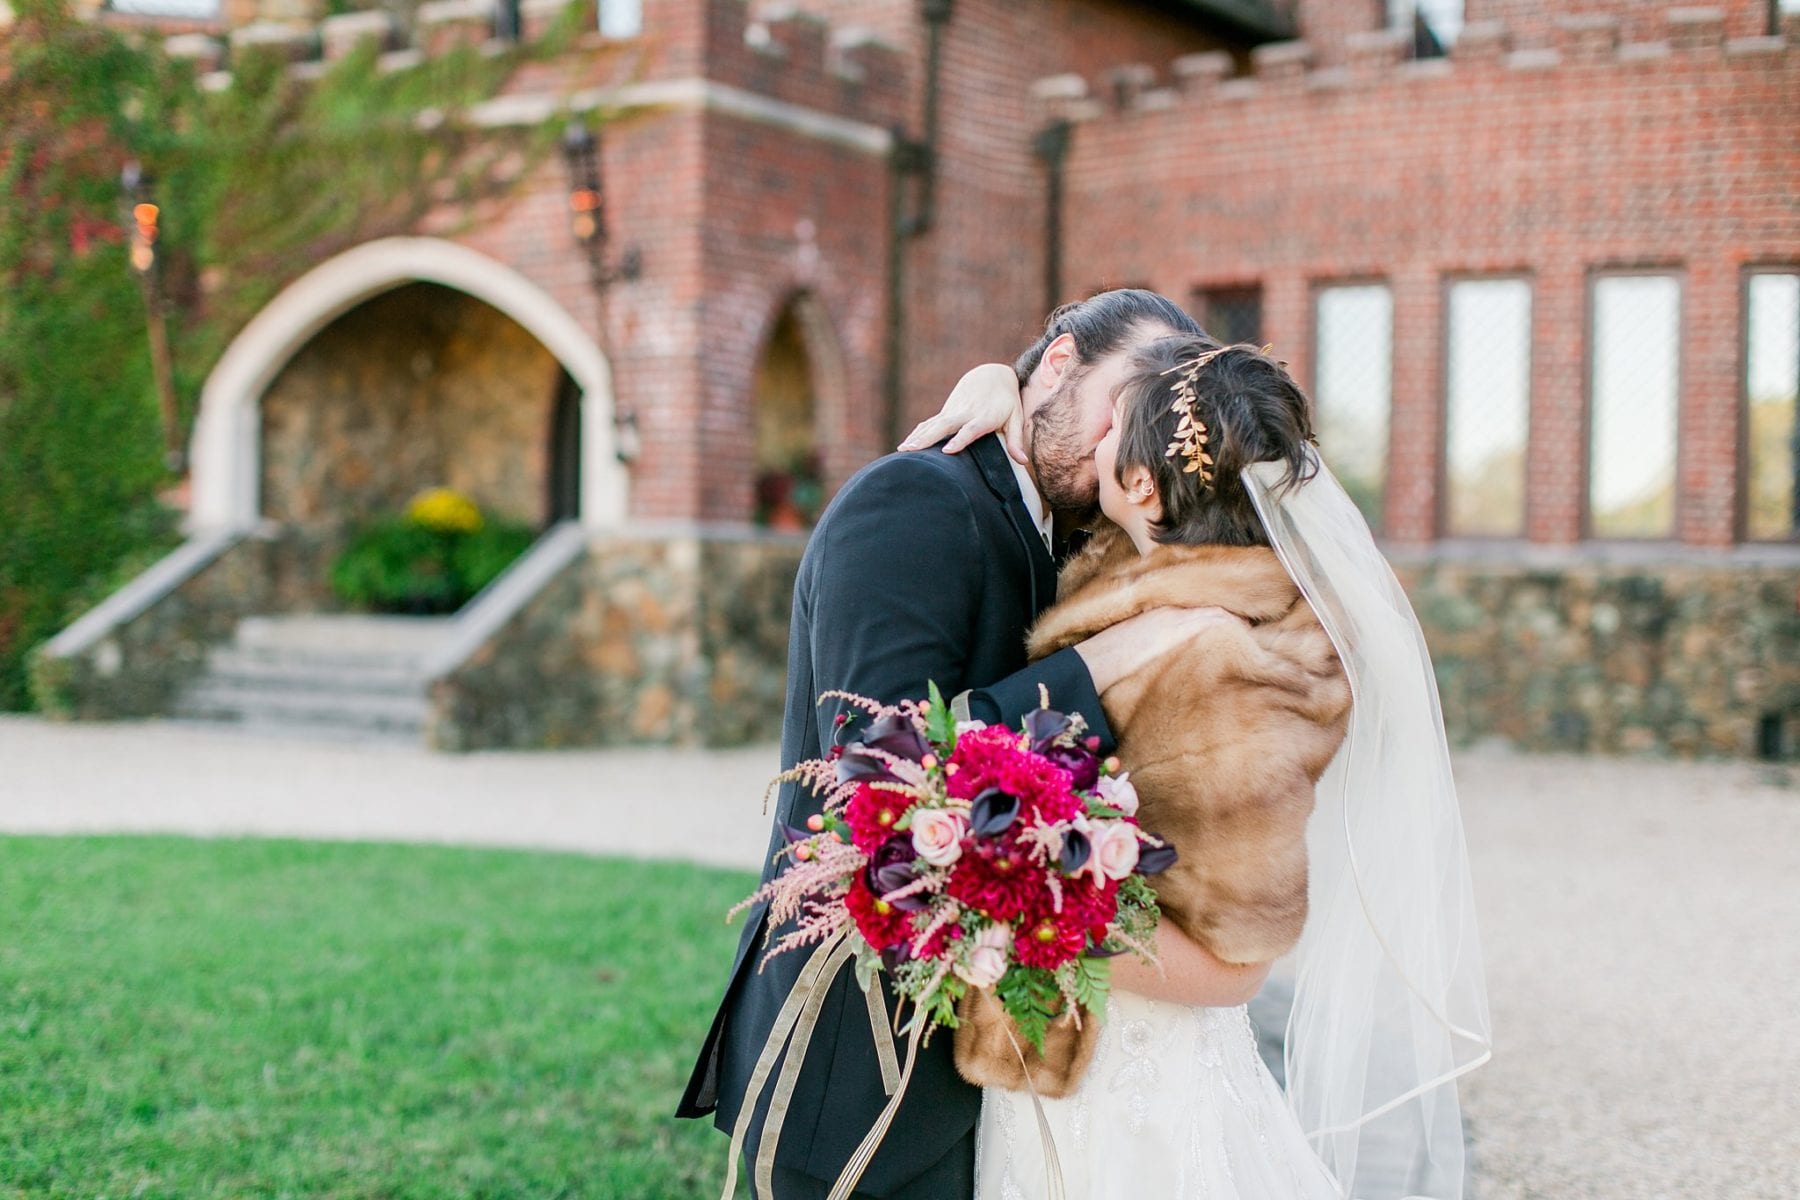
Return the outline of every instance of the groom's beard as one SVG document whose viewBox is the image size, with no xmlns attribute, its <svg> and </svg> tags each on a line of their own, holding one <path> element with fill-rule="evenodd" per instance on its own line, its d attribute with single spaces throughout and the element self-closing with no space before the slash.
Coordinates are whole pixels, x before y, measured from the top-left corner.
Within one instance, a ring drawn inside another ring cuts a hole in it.
<svg viewBox="0 0 1800 1200">
<path fill-rule="evenodd" d="M 1052 394 L 1029 418 L 1030 443 L 1029 456 L 1041 496 L 1054 512 L 1078 526 L 1089 526 L 1098 514 L 1098 491 L 1092 446 L 1086 445 L 1081 426 L 1078 399 L 1075 389 L 1085 372 L 1075 371 L 1065 374 Z"/>
</svg>

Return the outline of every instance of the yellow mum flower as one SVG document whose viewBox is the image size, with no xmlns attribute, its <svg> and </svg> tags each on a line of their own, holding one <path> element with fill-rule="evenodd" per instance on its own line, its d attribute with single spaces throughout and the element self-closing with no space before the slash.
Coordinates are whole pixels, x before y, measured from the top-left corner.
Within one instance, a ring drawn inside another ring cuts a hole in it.
<svg viewBox="0 0 1800 1200">
<path fill-rule="evenodd" d="M 406 517 L 415 524 L 437 531 L 471 533 L 479 531 L 484 522 L 479 508 L 470 498 L 452 489 L 439 487 L 425 490 L 413 498 L 406 510 Z"/>
</svg>

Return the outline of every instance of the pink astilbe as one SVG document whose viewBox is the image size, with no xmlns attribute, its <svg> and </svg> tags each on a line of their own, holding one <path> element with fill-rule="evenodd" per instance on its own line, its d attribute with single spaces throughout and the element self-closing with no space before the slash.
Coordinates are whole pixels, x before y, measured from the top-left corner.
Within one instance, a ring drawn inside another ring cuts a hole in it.
<svg viewBox="0 0 1800 1200">
<path fill-rule="evenodd" d="M 890 903 L 924 893 L 941 891 L 945 882 L 945 876 L 939 872 L 931 871 L 925 873 L 907 885 L 884 894 L 881 898 Z"/>
<path fill-rule="evenodd" d="M 873 699 L 854 693 L 838 690 L 830 690 L 821 693 L 818 702 L 821 706 L 825 701 L 834 699 L 842 700 L 853 707 L 860 709 L 872 716 L 880 717 L 890 711 L 889 707 Z"/>
<path fill-rule="evenodd" d="M 837 786 L 835 764 L 825 760 L 809 760 L 798 764 L 776 776 L 767 787 L 763 799 L 763 813 L 767 815 L 770 800 L 784 783 L 794 782 L 805 784 L 810 791 L 816 793 L 829 792 Z"/>
<path fill-rule="evenodd" d="M 728 919 L 760 902 L 768 901 L 768 925 L 770 932 L 795 919 L 799 925 L 776 942 L 763 961 L 779 953 L 824 940 L 849 920 L 842 903 L 849 879 L 863 870 L 868 860 L 856 847 L 829 836 L 810 839 L 802 844 L 811 848 L 807 860 L 794 859 L 794 864 L 729 911 Z"/>
<path fill-rule="evenodd" d="M 915 937 L 912 944 L 912 951 L 915 956 L 924 956 L 925 949 L 932 937 L 947 926 L 957 923 L 961 918 L 963 910 L 961 905 L 952 900 L 939 906 L 931 921 Z"/>
<path fill-rule="evenodd" d="M 1031 861 L 1040 867 L 1055 868 L 1068 832 L 1074 825 L 1069 820 L 1051 823 L 1030 825 L 1017 836 L 1017 843 L 1026 849 Z M 1052 911 L 1060 914 L 1063 910 L 1062 880 L 1057 869 L 1047 869 L 1043 879 L 1052 897 Z"/>
</svg>

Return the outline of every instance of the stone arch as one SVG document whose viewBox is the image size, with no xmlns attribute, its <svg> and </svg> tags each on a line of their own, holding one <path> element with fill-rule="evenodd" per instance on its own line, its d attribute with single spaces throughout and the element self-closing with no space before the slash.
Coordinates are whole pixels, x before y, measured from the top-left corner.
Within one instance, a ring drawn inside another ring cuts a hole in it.
<svg viewBox="0 0 1800 1200">
<path fill-rule="evenodd" d="M 757 446 L 756 474 L 773 465 L 761 458 L 770 446 L 767 405 L 789 399 L 782 391 L 796 386 L 795 379 L 780 377 L 803 369 L 810 394 L 807 399 L 811 447 L 817 456 L 821 481 L 829 491 L 855 467 L 844 459 L 849 407 L 847 371 L 843 349 L 827 308 L 815 291 L 802 287 L 788 290 L 768 310 L 757 339 L 751 391 L 752 401 L 751 423 Z"/>
<path fill-rule="evenodd" d="M 538 339 L 572 377 L 581 394 L 580 522 L 590 529 L 620 525 L 626 517 L 628 474 L 614 452 L 611 365 L 591 337 L 556 299 L 518 271 L 467 247 L 437 238 L 395 237 L 370 242 L 334 257 L 293 282 L 260 311 L 232 341 L 204 384 L 193 441 L 191 525 L 196 529 L 248 529 L 260 521 L 260 402 L 266 389 L 296 352 L 336 318 L 379 294 L 410 283 L 434 283 L 466 293 L 505 314 Z"/>
</svg>

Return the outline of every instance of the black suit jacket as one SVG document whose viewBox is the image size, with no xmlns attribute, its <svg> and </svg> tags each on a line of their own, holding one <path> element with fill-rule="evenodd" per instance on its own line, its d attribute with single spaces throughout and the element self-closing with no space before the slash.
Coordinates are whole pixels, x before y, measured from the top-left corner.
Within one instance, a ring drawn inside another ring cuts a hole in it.
<svg viewBox="0 0 1800 1200">
<path fill-rule="evenodd" d="M 1023 714 L 1039 706 L 1041 683 L 1058 710 L 1081 713 L 1109 750 L 1111 738 L 1087 667 L 1072 649 L 1026 666 L 1025 635 L 1034 618 L 1054 600 L 1056 565 L 1024 508 L 1016 478 L 1003 446 L 991 435 L 955 457 L 936 450 L 889 456 L 867 466 L 847 483 L 819 521 L 798 571 L 791 626 L 782 767 L 818 757 L 833 741 L 838 702 L 816 703 L 822 691 L 843 690 L 886 702 L 922 697 L 933 680 L 947 699 L 969 689 L 971 717 L 1016 727 Z M 777 1163 L 822 1180 L 835 1179 L 886 1103 L 864 1000 L 847 968 L 833 984 L 811 1042 L 780 1140 Z M 780 955 L 759 970 L 767 911 L 751 910 L 724 997 L 677 1113 L 687 1118 L 715 1112 L 718 1128 L 730 1132 L 756 1060 L 807 956 L 804 950 Z M 953 1065 L 951 1038 L 942 1034 L 922 1050 L 897 1120 L 859 1186 L 859 1194 L 885 1195 L 921 1174 L 967 1134 L 980 1115 L 980 1091 L 962 1082 Z M 822 800 L 797 784 L 782 789 L 769 844 L 771 858 L 785 843 L 778 823 L 802 826 Z M 746 1144 L 753 1159 L 766 1106 L 766 1091 Z"/>
</svg>

